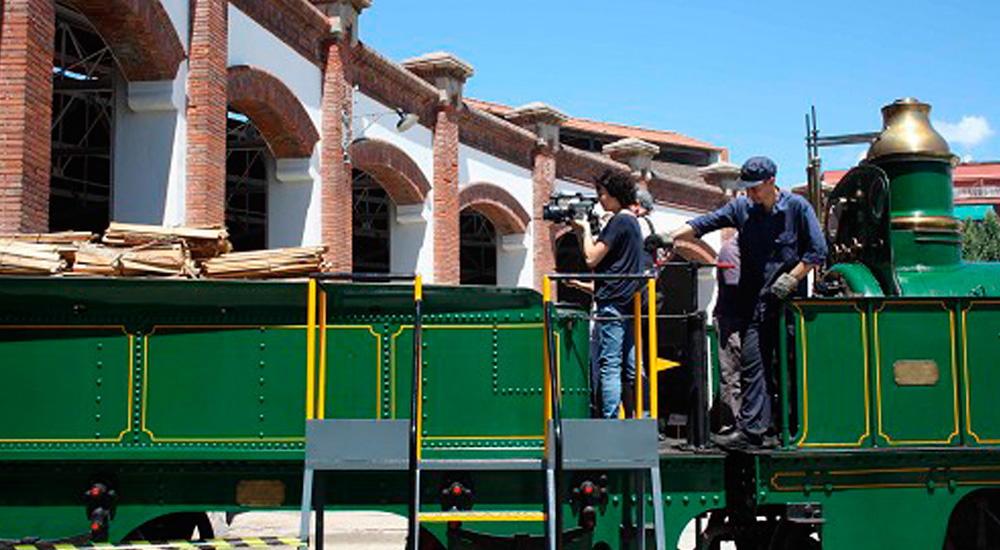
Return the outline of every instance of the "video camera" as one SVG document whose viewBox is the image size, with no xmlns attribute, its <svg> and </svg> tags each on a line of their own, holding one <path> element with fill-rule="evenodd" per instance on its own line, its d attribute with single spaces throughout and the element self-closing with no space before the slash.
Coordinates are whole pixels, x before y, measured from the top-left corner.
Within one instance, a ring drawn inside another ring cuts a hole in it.
<svg viewBox="0 0 1000 550">
<path fill-rule="evenodd" d="M 598 202 L 598 198 L 593 195 L 585 195 L 581 193 L 554 192 L 550 197 L 550 202 L 543 207 L 543 219 L 559 223 L 568 223 L 573 219 L 581 220 L 586 219 L 590 224 L 592 232 L 596 233 L 598 229 L 598 218 L 593 208 Z"/>
</svg>

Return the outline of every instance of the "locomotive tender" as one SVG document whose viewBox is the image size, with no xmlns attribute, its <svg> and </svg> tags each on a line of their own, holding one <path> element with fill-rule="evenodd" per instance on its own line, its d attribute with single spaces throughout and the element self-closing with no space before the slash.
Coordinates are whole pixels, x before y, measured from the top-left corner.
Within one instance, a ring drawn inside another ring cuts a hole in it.
<svg viewBox="0 0 1000 550">
<path fill-rule="evenodd" d="M 883 108 L 884 128 L 860 166 L 849 172 L 828 197 L 825 216 L 832 257 L 814 297 L 787 304 L 792 329 L 782 354 L 781 445 L 777 449 L 727 455 L 701 446 L 657 446 L 649 420 L 583 421 L 589 414 L 588 316 L 525 290 L 336 282 L 326 280 L 266 282 L 6 278 L 0 281 L 0 511 L 0 544 L 44 547 L 54 541 L 72 542 L 177 539 L 210 532 L 203 512 L 300 508 L 305 471 L 311 484 L 306 501 L 339 509 L 377 509 L 408 515 L 420 548 L 638 548 L 677 544 L 682 528 L 696 520 L 705 546 L 732 539 L 740 549 L 972 549 L 1000 547 L 1000 452 L 1000 409 L 994 405 L 1000 347 L 1000 265 L 962 261 L 960 223 L 952 216 L 952 153 L 930 126 L 927 105 L 907 98 Z M 349 463 L 379 449 L 388 449 L 384 465 Z M 626 456 L 651 452 L 654 464 Z M 612 455 L 620 433 L 622 457 Z"/>
</svg>

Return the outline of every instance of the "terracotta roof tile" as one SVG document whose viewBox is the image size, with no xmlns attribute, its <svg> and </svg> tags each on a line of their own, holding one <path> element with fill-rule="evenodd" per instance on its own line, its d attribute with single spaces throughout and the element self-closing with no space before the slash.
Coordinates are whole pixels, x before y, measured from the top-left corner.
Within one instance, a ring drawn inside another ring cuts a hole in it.
<svg viewBox="0 0 1000 550">
<path fill-rule="evenodd" d="M 724 147 L 717 146 L 710 143 L 689 137 L 676 132 L 650 129 L 613 123 L 594 121 L 588 119 L 571 117 L 564 123 L 563 127 L 596 134 L 601 134 L 621 138 L 626 138 L 630 137 L 662 145 L 674 145 L 716 151 L 726 151 Z M 475 108 L 497 115 L 501 116 L 512 110 L 512 107 L 493 102 L 489 102 L 477 99 L 465 98 L 464 101 Z"/>
</svg>

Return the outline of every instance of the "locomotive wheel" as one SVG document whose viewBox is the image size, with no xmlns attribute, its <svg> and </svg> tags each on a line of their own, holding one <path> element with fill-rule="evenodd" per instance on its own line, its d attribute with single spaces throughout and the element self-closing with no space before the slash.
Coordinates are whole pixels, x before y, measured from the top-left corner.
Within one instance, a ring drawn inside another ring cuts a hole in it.
<svg viewBox="0 0 1000 550">
<path fill-rule="evenodd" d="M 209 539 L 214 538 L 214 532 L 207 515 L 201 512 L 182 512 L 170 514 L 156 518 L 144 524 L 126 536 L 125 540 L 170 541 L 179 540 L 191 540 L 197 527 L 200 539 Z"/>
<path fill-rule="evenodd" d="M 1000 547 L 1000 494 L 992 491 L 980 491 L 972 494 L 964 498 L 955 508 L 951 516 L 945 538 L 944 550 L 979 550 L 992 549 Z"/>
<path fill-rule="evenodd" d="M 779 522 L 775 529 L 768 547 L 769 550 L 820 550 L 821 546 L 820 541 L 812 537 L 815 531 L 811 525 L 792 522 L 785 520 Z"/>
</svg>

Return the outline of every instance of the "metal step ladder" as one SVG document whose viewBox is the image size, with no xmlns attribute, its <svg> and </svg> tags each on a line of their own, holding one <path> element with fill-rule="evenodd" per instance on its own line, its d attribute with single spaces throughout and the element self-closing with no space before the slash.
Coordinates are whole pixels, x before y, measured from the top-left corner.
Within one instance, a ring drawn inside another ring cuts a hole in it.
<svg viewBox="0 0 1000 550">
<path fill-rule="evenodd" d="M 307 407 L 305 463 L 301 511 L 300 537 L 307 545 L 310 538 L 310 512 L 317 512 L 312 535 L 316 550 L 323 550 L 325 529 L 324 521 L 325 491 L 324 477 L 330 472 L 364 471 L 407 471 L 409 475 L 407 550 L 417 550 L 421 522 L 475 521 L 480 522 L 520 521 L 546 521 L 546 513 L 521 510 L 497 511 L 459 511 L 421 512 L 421 471 L 543 471 L 543 461 L 539 459 L 422 459 L 420 436 L 421 431 L 422 327 L 422 288 L 420 276 L 413 275 L 356 274 L 320 274 L 309 281 L 309 347 L 311 355 L 316 346 L 314 335 L 318 329 L 320 336 L 319 350 L 325 349 L 325 296 L 321 280 L 354 280 L 359 279 L 396 280 L 412 280 L 414 284 L 414 334 L 411 418 L 402 420 L 344 419 L 327 419 L 309 403 Z M 313 362 L 310 358 L 310 381 Z"/>
<path fill-rule="evenodd" d="M 561 482 L 564 471 L 593 470 L 635 471 L 638 533 L 638 550 L 646 550 L 645 485 L 647 472 L 651 483 L 656 550 L 666 550 L 662 489 L 658 449 L 656 368 L 650 368 L 650 418 L 642 418 L 642 399 L 641 330 L 640 293 L 635 294 L 637 376 L 636 407 L 638 419 L 561 419 L 561 386 L 553 333 L 555 309 L 551 294 L 551 283 L 556 280 L 638 279 L 648 280 L 649 304 L 649 345 L 651 362 L 656 365 L 657 357 L 655 295 L 655 279 L 647 275 L 604 276 L 592 274 L 561 274 L 545 276 L 543 284 L 545 346 L 546 416 L 546 485 L 547 537 L 549 550 L 562 550 L 562 513 L 563 492 Z"/>
</svg>

